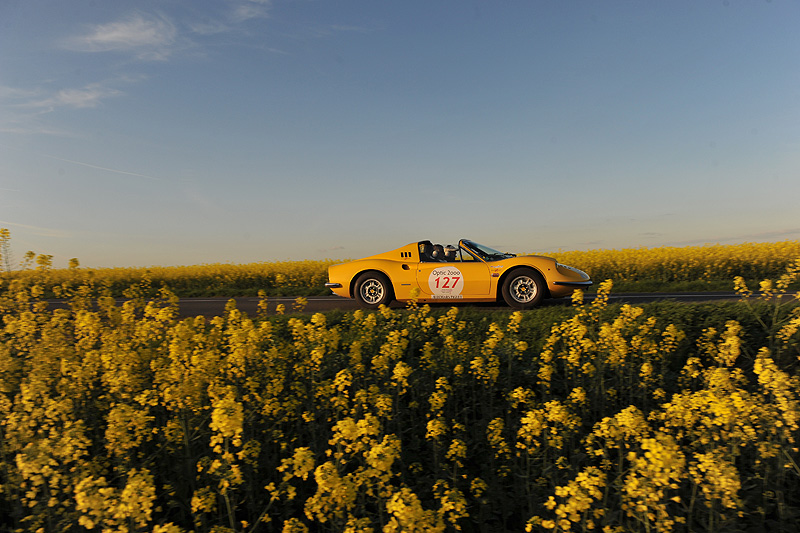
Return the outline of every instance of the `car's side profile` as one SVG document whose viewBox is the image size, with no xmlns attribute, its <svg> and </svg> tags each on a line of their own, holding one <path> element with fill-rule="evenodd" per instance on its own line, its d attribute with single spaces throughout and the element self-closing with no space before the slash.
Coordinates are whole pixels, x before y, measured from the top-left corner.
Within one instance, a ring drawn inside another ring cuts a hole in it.
<svg viewBox="0 0 800 533">
<path fill-rule="evenodd" d="M 387 304 L 394 300 L 405 302 L 414 298 L 414 292 L 418 292 L 417 300 L 421 302 L 440 302 L 444 300 L 456 300 L 464 302 L 490 302 L 502 300 L 514 308 L 527 309 L 534 307 L 544 298 L 557 298 L 571 295 L 576 289 L 589 287 L 593 283 L 587 274 L 575 268 L 563 265 L 551 258 L 533 255 L 519 256 L 501 252 L 463 238 L 456 246 L 435 244 L 428 240 L 412 243 L 392 251 L 345 263 L 329 266 L 327 286 L 336 295 L 355 299 L 363 306 L 373 308 Z"/>
</svg>

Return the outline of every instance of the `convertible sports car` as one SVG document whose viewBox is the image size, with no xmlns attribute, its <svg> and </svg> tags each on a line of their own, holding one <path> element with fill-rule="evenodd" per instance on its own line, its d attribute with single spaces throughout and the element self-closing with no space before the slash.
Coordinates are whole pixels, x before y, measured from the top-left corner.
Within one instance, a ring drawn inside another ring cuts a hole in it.
<svg viewBox="0 0 800 533">
<path fill-rule="evenodd" d="M 554 259 L 541 256 L 518 256 L 501 252 L 462 238 L 457 246 L 434 244 L 427 240 L 409 244 L 395 250 L 350 262 L 329 266 L 329 282 L 324 285 L 340 296 L 355 299 L 364 307 L 374 308 L 392 301 L 407 301 L 412 299 L 412 289 L 419 289 L 418 302 L 453 300 L 465 302 L 493 302 L 501 299 L 514 308 L 527 309 L 534 307 L 544 298 L 557 298 L 571 295 L 578 288 L 586 288 L 592 284 L 587 274 L 575 268 L 560 264 Z"/>
</svg>

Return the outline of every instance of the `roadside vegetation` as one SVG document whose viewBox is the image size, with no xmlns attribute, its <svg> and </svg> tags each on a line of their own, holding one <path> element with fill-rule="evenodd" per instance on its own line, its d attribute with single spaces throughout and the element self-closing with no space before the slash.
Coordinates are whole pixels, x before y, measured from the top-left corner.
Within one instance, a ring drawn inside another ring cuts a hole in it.
<svg viewBox="0 0 800 533">
<path fill-rule="evenodd" d="M 567 252 L 558 252 L 547 254 L 566 264 L 573 265 L 589 273 L 594 281 L 614 279 L 614 292 L 731 291 L 733 277 L 740 276 L 751 284 L 757 285 L 762 279 L 779 277 L 800 255 L 800 241 L 787 240 L 773 243 L 746 243 L 731 245 L 716 244 L 712 245 L 677 247 L 632 248 L 617 250 L 598 250 Z"/>
<path fill-rule="evenodd" d="M 67 269 L 52 269 L 52 256 L 28 251 L 19 263 L 14 262 L 10 247 L 10 234 L 6 228 L 0 232 L 0 267 L 6 280 L 35 281 L 48 297 L 60 297 L 69 293 L 70 288 L 81 286 L 104 287 L 112 296 L 119 297 L 132 285 L 145 284 L 158 288 L 166 287 L 178 297 L 227 297 L 268 295 L 273 296 L 311 296 L 331 294 L 323 285 L 327 280 L 327 268 L 339 260 L 262 262 L 246 264 L 210 264 L 189 266 L 125 268 L 82 268 L 77 258 L 71 259 Z M 561 251 L 543 254 L 586 271 L 596 283 L 612 278 L 617 293 L 642 292 L 731 291 L 733 276 L 742 276 L 748 283 L 756 284 L 763 279 L 779 276 L 800 254 L 800 241 L 782 241 L 774 243 L 755 243 L 677 247 L 635 248 L 617 250 Z"/>
<path fill-rule="evenodd" d="M 150 275 L 132 280 L 123 304 L 114 303 L 114 288 L 97 274 L 84 282 L 65 280 L 56 285 L 46 264 L 2 277 L 0 299 L 0 531 L 94 531 L 180 533 L 471 531 L 600 532 L 660 532 L 795 531 L 800 515 L 800 294 L 787 298 L 800 277 L 800 253 L 775 276 L 753 284 L 734 271 L 728 282 L 741 295 L 741 302 L 714 304 L 653 303 L 641 307 L 609 304 L 612 281 L 599 283 L 597 298 L 585 305 L 579 294 L 570 306 L 548 306 L 524 312 L 485 312 L 476 308 L 434 308 L 413 303 L 405 309 L 304 314 L 244 314 L 231 302 L 222 317 L 179 318 L 176 295 Z M 66 309 L 48 310 L 45 287 L 57 286 L 69 303 Z"/>
</svg>

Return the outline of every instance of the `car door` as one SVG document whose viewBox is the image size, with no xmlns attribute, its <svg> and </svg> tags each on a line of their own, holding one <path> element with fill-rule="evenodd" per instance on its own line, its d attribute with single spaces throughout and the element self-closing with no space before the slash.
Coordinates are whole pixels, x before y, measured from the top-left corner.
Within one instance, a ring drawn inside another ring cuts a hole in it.
<svg viewBox="0 0 800 533">
<path fill-rule="evenodd" d="M 417 281 L 423 297 L 427 297 L 435 299 L 457 299 L 488 296 L 490 291 L 490 273 L 487 265 L 481 261 L 463 261 L 459 262 L 422 262 L 417 265 Z"/>
</svg>

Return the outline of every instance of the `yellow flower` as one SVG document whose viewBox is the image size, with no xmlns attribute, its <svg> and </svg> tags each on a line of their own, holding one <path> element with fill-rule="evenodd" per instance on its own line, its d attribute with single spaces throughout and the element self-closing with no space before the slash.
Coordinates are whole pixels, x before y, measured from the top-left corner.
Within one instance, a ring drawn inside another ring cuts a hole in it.
<svg viewBox="0 0 800 533">
<path fill-rule="evenodd" d="M 405 487 L 393 494 L 386 504 L 386 510 L 391 518 L 383 530 L 384 533 L 439 533 L 445 530 L 445 525 L 439 516 L 433 510 L 424 510 L 418 497 L 411 489 Z"/>
</svg>

